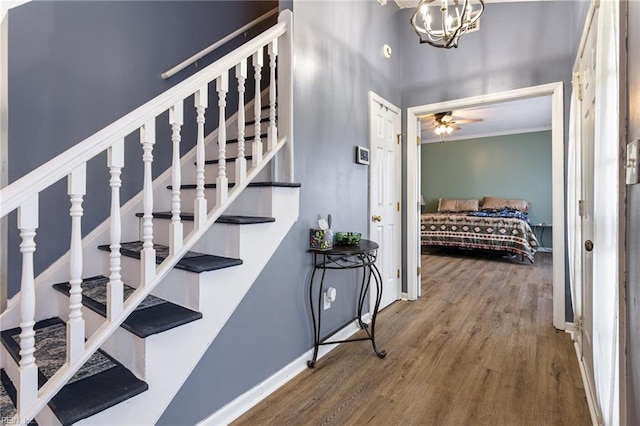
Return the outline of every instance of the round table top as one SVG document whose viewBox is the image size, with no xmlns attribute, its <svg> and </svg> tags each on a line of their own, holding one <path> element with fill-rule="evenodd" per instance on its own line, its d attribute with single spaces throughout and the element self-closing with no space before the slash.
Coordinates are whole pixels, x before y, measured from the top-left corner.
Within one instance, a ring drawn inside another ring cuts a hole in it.
<svg viewBox="0 0 640 426">
<path fill-rule="evenodd" d="M 380 247 L 376 242 L 369 240 L 365 239 L 361 239 L 358 245 L 354 246 L 334 246 L 329 249 L 320 249 L 310 248 L 308 251 L 313 253 L 329 255 L 353 255 L 365 253 L 371 251 L 376 250 Z"/>
</svg>

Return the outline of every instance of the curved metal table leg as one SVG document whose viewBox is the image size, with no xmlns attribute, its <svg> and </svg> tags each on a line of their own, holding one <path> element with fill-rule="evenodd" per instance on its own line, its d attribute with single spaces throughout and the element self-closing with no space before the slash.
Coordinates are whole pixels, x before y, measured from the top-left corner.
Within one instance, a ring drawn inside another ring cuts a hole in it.
<svg viewBox="0 0 640 426">
<path fill-rule="evenodd" d="M 371 325 L 371 339 L 374 350 L 378 357 L 383 358 L 386 356 L 387 352 L 384 350 L 378 350 L 375 339 L 375 326 L 378 310 L 381 302 L 382 294 L 382 279 L 380 273 L 375 264 L 373 260 L 369 264 L 369 269 L 373 272 L 373 276 L 376 284 L 377 293 L 376 297 L 376 301 L 374 309 L 372 316 Z"/>
<path fill-rule="evenodd" d="M 309 291 L 309 300 L 314 331 L 314 352 L 311 360 L 307 361 L 307 366 L 310 368 L 314 368 L 317 359 L 320 343 L 321 317 L 320 308 L 321 310 L 322 296 L 323 284 L 326 268 L 324 268 L 320 279 L 318 297 L 317 322 L 316 319 L 316 311 L 313 307 L 313 286 L 315 275 L 317 270 L 316 259 L 314 256 L 314 269 L 310 280 Z"/>
<path fill-rule="evenodd" d="M 359 325 L 361 329 L 365 329 L 369 326 L 362 321 L 362 311 L 367 292 L 369 287 L 371 276 L 371 271 L 369 267 L 368 269 L 365 262 L 363 258 L 363 263 L 362 270 L 363 274 L 363 278 L 362 283 L 360 289 L 359 300 L 357 314 L 357 320 Z"/>
</svg>

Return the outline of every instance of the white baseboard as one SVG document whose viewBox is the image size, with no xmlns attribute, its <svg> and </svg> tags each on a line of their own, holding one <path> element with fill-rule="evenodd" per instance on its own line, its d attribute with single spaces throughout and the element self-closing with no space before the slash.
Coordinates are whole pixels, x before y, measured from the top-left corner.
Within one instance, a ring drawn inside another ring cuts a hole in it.
<svg viewBox="0 0 640 426">
<path fill-rule="evenodd" d="M 573 323 L 567 323 L 567 327 L 566 332 L 570 334 L 573 341 L 583 383 L 583 384 L 593 426 L 601 426 L 603 425 L 595 397 L 592 390 L 589 380 L 587 376 L 585 366 L 582 358 L 580 349 L 576 340 L 574 337 L 575 327 Z"/>
<path fill-rule="evenodd" d="M 197 424 L 198 426 L 211 425 L 227 425 L 249 410 L 278 389 L 300 373 L 308 369 L 307 365 L 307 361 L 311 359 L 313 355 L 313 348 L 312 348 L 271 376 L 251 389 L 230 402 L 210 416 L 204 419 Z M 331 336 L 331 340 L 343 340 L 348 338 L 360 330 L 356 320 Z M 322 358 L 328 353 L 340 344 L 319 346 L 318 359 Z M 368 323 L 370 320 L 370 316 L 367 312 L 362 318 L 363 322 Z"/>
</svg>

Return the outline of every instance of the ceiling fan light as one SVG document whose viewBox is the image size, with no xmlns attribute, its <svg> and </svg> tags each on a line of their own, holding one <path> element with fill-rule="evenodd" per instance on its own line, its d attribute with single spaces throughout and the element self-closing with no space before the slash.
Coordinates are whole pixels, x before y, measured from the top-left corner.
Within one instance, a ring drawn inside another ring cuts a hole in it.
<svg viewBox="0 0 640 426">
<path fill-rule="evenodd" d="M 449 126 L 446 126 L 446 130 L 447 134 L 451 134 L 453 131 L 454 130 L 453 127 Z"/>
</svg>

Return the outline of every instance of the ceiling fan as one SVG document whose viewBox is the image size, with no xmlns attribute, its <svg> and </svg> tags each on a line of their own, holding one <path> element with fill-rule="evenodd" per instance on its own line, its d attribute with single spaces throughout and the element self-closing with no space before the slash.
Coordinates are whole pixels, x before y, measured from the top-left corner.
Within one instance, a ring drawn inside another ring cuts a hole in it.
<svg viewBox="0 0 640 426">
<path fill-rule="evenodd" d="M 421 131 L 424 132 L 433 129 L 436 134 L 440 136 L 443 142 L 445 134 L 450 134 L 455 130 L 460 130 L 459 125 L 471 123 L 481 122 L 484 120 L 480 118 L 467 118 L 455 116 L 453 115 L 452 111 L 447 111 L 421 116 Z"/>
</svg>

